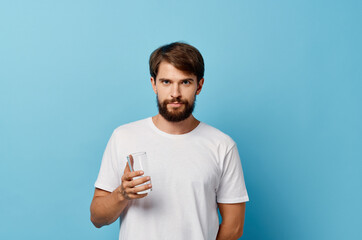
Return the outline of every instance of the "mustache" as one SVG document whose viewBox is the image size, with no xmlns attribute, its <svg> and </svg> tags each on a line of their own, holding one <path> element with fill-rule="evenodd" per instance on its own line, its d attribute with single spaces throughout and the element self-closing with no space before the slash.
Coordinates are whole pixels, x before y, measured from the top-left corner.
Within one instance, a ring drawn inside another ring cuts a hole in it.
<svg viewBox="0 0 362 240">
<path fill-rule="evenodd" d="M 164 100 L 163 102 L 164 104 L 175 103 L 180 103 L 184 104 L 188 103 L 188 102 L 179 98 L 175 98 L 168 100 Z"/>
</svg>

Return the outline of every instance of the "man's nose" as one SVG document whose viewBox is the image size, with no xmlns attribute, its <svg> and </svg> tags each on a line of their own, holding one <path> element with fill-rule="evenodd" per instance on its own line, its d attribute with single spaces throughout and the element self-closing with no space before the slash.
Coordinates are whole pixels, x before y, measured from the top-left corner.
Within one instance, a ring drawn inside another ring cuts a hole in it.
<svg viewBox="0 0 362 240">
<path fill-rule="evenodd" d="M 178 84 L 173 84 L 171 92 L 171 97 L 173 98 L 177 98 L 181 96 L 180 88 Z"/>
</svg>

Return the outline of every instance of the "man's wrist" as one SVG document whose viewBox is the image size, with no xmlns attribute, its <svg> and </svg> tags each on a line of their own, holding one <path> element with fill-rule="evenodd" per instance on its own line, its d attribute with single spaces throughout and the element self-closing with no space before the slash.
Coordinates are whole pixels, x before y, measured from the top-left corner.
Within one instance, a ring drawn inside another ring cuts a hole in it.
<svg viewBox="0 0 362 240">
<path fill-rule="evenodd" d="M 127 200 L 125 196 L 124 197 L 124 192 L 122 191 L 124 191 L 122 187 L 120 186 L 114 191 L 116 196 L 116 197 L 119 202 L 123 202 Z"/>
</svg>

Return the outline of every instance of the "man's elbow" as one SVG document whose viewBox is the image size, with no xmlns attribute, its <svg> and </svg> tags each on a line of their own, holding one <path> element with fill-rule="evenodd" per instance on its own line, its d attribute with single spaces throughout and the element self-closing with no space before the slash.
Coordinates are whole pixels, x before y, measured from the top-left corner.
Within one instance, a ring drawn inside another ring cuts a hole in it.
<svg viewBox="0 0 362 240">
<path fill-rule="evenodd" d="M 240 239 L 238 238 L 242 237 L 243 233 L 243 226 L 241 225 L 234 225 L 233 227 L 233 231 L 234 229 L 232 236 L 233 234 L 233 239 Z"/>
<path fill-rule="evenodd" d="M 240 228 L 242 229 L 238 229 L 237 234 L 237 238 L 241 238 L 243 234 L 243 227 Z"/>
<path fill-rule="evenodd" d="M 231 239 L 236 240 L 242 237 L 243 233 L 243 225 L 238 223 L 233 222 L 235 223 L 229 224 L 222 223 L 220 227 L 220 230 L 224 233 L 220 235 L 224 236 L 222 237 L 217 239 Z M 224 237 L 228 236 L 227 238 Z M 225 236 L 224 235 L 225 233 Z"/>
<path fill-rule="evenodd" d="M 100 228 L 104 226 L 109 224 L 106 218 L 105 220 L 99 213 L 100 212 L 95 210 L 97 210 L 94 206 L 92 201 L 92 203 L 90 209 L 90 220 L 92 223 L 96 228 Z"/>
<path fill-rule="evenodd" d="M 96 228 L 100 228 L 104 226 L 110 224 L 107 222 L 105 223 L 100 221 L 96 219 L 91 215 L 90 218 L 91 221 Z"/>
<path fill-rule="evenodd" d="M 90 219 L 93 225 L 97 228 L 100 228 L 104 225 L 102 225 L 98 223 L 97 224 L 97 220 L 96 222 L 95 220 L 91 215 Z"/>
</svg>

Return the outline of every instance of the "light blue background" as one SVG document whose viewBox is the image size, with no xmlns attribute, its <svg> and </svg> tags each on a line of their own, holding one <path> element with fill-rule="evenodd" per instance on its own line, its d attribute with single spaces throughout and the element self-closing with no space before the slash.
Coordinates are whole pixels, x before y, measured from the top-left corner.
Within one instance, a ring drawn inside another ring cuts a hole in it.
<svg viewBox="0 0 362 240">
<path fill-rule="evenodd" d="M 194 45 L 202 52 L 206 63 L 205 86 L 197 101 L 195 117 L 228 133 L 238 143 L 250 199 L 247 208 L 243 240 L 361 239 L 362 163 L 361 30 L 362 1 L 281 1 L 89 1 L 9 1 L 0 2 L 0 239 L 118 239 L 118 223 L 99 229 L 94 228 L 89 219 L 89 207 L 103 152 L 113 129 L 122 124 L 157 114 L 154 94 L 149 83 L 148 58 L 152 50 L 166 43 L 182 40 Z"/>
</svg>

